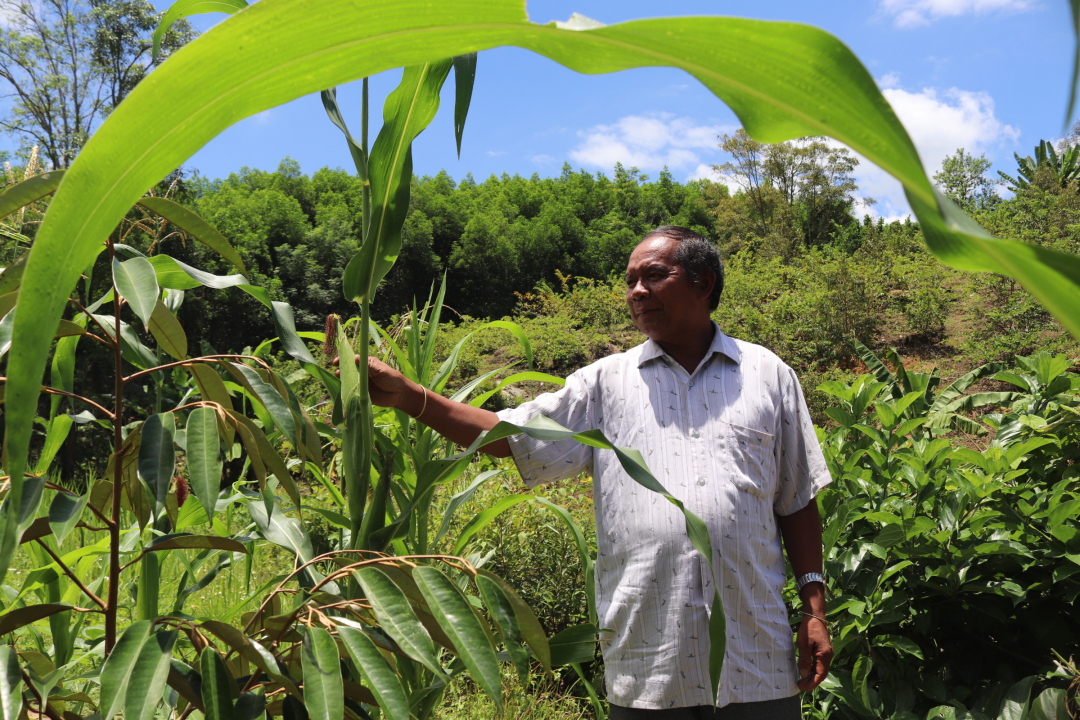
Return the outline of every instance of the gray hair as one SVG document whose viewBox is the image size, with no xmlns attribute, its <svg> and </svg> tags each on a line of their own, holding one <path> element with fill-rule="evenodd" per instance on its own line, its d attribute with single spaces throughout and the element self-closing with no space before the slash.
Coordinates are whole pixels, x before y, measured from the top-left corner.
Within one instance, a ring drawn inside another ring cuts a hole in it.
<svg viewBox="0 0 1080 720">
<path fill-rule="evenodd" d="M 697 283 L 702 273 L 710 269 L 713 273 L 716 279 L 709 301 L 710 310 L 715 310 L 718 306 L 724 283 L 724 272 L 723 263 L 715 246 L 708 240 L 699 234 L 685 227 L 668 225 L 656 228 L 645 235 L 641 242 L 656 237 L 663 237 L 671 239 L 679 243 L 672 258 L 687 274 L 692 283 Z"/>
</svg>

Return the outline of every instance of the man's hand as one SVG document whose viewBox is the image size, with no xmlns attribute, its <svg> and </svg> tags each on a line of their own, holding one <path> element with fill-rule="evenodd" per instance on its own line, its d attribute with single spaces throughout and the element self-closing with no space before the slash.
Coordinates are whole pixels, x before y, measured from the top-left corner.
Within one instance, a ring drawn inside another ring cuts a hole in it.
<svg viewBox="0 0 1080 720">
<path fill-rule="evenodd" d="M 369 392 L 372 403 L 377 406 L 404 409 L 403 405 L 407 397 L 415 392 L 409 393 L 413 389 L 410 383 L 404 375 L 395 369 L 373 357 L 368 357 Z M 335 358 L 333 364 L 338 367 L 340 358 Z M 361 356 L 355 355 L 354 362 L 359 363 Z M 335 375 L 340 375 L 340 371 L 335 371 Z"/>
<path fill-rule="evenodd" d="M 489 430 L 499 422 L 498 416 L 490 411 L 453 401 L 410 380 L 397 370 L 373 357 L 368 358 L 368 388 L 372 403 L 377 406 L 395 408 L 411 416 L 462 447 L 468 447 L 482 431 Z M 481 451 L 497 457 L 510 457 L 511 451 L 508 440 L 504 438 L 481 447 Z M 339 365 L 340 357 L 332 361 L 335 366 Z M 359 362 L 359 356 L 355 356 L 354 362 Z"/>
<path fill-rule="evenodd" d="M 805 614 L 798 630 L 798 663 L 800 678 L 797 686 L 803 691 L 810 691 L 816 688 L 828 675 L 833 655 L 833 650 L 827 627 L 822 620 Z"/>
</svg>

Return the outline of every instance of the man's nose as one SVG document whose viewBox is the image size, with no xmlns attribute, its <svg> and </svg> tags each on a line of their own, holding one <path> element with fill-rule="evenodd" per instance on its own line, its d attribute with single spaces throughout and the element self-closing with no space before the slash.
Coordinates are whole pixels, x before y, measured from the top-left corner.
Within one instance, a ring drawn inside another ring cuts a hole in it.
<svg viewBox="0 0 1080 720">
<path fill-rule="evenodd" d="M 628 289 L 628 296 L 631 300 L 642 299 L 648 297 L 649 293 L 647 288 L 644 285 L 641 280 L 636 280 Z"/>
</svg>

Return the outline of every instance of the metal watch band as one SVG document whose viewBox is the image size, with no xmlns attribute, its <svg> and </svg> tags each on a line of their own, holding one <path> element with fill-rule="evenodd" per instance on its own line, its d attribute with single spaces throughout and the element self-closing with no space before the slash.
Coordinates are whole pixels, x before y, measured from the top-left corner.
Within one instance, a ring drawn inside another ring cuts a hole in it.
<svg viewBox="0 0 1080 720">
<path fill-rule="evenodd" d="M 812 582 L 821 582 L 824 586 L 825 579 L 822 573 L 811 572 L 804 575 L 797 580 L 797 592 L 800 592 L 808 584 Z"/>
</svg>

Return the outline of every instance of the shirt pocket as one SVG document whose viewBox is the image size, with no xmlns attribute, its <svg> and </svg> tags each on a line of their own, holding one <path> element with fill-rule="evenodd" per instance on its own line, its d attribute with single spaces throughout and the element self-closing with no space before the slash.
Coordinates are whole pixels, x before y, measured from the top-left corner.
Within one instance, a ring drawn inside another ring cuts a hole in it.
<svg viewBox="0 0 1080 720">
<path fill-rule="evenodd" d="M 742 426 L 724 422 L 723 425 L 728 433 L 733 462 L 732 467 L 732 480 L 737 489 L 762 499 L 771 498 L 775 490 L 776 472 L 775 444 L 777 439 L 774 435 Z"/>
</svg>

